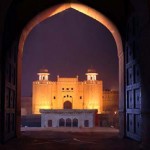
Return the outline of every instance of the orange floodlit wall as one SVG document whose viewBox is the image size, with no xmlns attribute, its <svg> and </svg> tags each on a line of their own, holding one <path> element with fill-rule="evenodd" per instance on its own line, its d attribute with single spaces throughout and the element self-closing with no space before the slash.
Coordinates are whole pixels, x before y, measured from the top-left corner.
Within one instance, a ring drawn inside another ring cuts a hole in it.
<svg viewBox="0 0 150 150">
<path fill-rule="evenodd" d="M 64 103 L 67 101 L 71 102 L 72 106 L 71 110 L 72 109 L 97 109 L 99 114 L 100 113 L 104 110 L 101 109 L 103 108 L 102 97 L 103 93 L 102 92 L 103 90 L 102 81 L 96 81 L 98 80 L 92 81 L 88 81 L 80 82 L 78 81 L 78 77 L 74 78 L 63 78 L 57 77 L 57 81 L 53 82 L 48 80 L 42 80 L 34 81 L 33 84 L 33 88 L 32 107 L 32 113 L 35 114 L 40 114 L 39 110 L 42 109 L 64 109 Z"/>
</svg>

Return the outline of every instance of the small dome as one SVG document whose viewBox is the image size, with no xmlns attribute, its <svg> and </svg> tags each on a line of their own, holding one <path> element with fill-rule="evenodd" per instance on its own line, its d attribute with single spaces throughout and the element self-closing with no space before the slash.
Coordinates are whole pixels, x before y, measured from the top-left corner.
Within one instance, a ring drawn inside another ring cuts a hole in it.
<svg viewBox="0 0 150 150">
<path fill-rule="evenodd" d="M 39 73 L 48 73 L 48 69 L 41 69 L 40 68 Z"/>
<path fill-rule="evenodd" d="M 93 68 L 91 68 L 87 70 L 87 73 L 96 73 L 96 70 Z"/>
</svg>

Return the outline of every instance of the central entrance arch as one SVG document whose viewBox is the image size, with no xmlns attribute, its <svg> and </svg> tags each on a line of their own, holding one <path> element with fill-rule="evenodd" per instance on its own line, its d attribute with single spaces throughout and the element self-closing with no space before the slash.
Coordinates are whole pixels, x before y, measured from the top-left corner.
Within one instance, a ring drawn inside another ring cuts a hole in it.
<svg viewBox="0 0 150 150">
<path fill-rule="evenodd" d="M 57 14 L 61 12 L 70 8 L 71 8 L 90 17 L 104 25 L 110 32 L 112 35 L 115 41 L 117 48 L 118 55 L 119 61 L 119 104 L 120 122 L 120 135 L 123 136 L 124 136 L 124 130 L 125 132 L 124 125 L 125 118 L 124 113 L 124 70 L 124 59 L 123 48 L 122 44 L 121 37 L 118 30 L 114 24 L 105 16 L 99 12 L 95 10 L 90 7 L 86 6 L 82 4 L 76 3 L 64 3 L 66 4 L 62 4 L 54 6 L 42 12 L 31 20 L 26 26 L 23 30 L 20 38 L 18 50 L 18 67 L 17 78 L 18 88 L 17 99 L 20 100 L 21 94 L 21 76 L 22 60 L 23 50 L 26 39 L 32 29 L 41 22 L 48 18 Z"/>
<path fill-rule="evenodd" d="M 63 105 L 63 108 L 66 109 L 72 109 L 72 103 L 69 101 L 65 101 Z"/>
</svg>

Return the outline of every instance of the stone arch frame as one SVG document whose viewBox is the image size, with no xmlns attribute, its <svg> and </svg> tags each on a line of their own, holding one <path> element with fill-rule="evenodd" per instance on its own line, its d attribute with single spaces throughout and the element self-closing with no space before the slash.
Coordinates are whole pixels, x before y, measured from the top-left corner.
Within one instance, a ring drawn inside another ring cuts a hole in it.
<svg viewBox="0 0 150 150">
<path fill-rule="evenodd" d="M 150 118 L 149 120 L 150 109 L 149 92 L 150 94 L 149 84 L 150 80 L 149 75 L 150 77 L 150 72 L 147 64 L 150 64 L 149 53 L 150 55 L 149 46 L 150 46 L 149 42 L 150 32 L 149 23 L 147 19 L 147 15 L 149 15 L 150 6 L 145 3 L 147 1 L 131 1 L 133 0 L 125 1 L 127 0 L 119 1 L 113 1 L 112 6 L 109 0 L 104 2 L 97 1 L 85 1 L 77 0 L 88 6 L 90 6 L 106 15 L 107 17 L 112 19 L 115 23 L 122 34 L 122 38 L 124 38 L 123 42 L 124 46 L 127 41 L 124 34 L 128 33 L 126 26 L 127 24 L 128 18 L 133 12 L 135 15 L 140 14 L 141 18 L 135 17 L 143 24 L 140 28 L 140 37 L 137 37 L 136 41 L 139 42 L 141 52 L 139 58 L 141 62 L 138 62 L 140 69 L 142 86 L 141 87 L 141 96 L 142 100 L 141 109 L 141 113 L 142 131 L 141 138 L 141 142 L 149 145 L 149 141 L 150 137 L 149 132 Z M 37 14 L 41 11 L 46 9 L 48 7 L 52 7 L 57 4 L 63 3 L 70 2 L 70 0 L 60 0 L 56 1 L 54 0 L 50 1 L 46 1 L 38 0 L 42 3 L 35 3 L 33 0 L 27 1 L 12 0 L 5 2 L 5 0 L 1 0 L 2 7 L 1 11 L 2 13 L 1 17 L 2 21 L 2 25 L 0 29 L 4 35 L 0 40 L 0 44 L 1 50 L 0 48 L 1 57 L 0 64 L 1 66 L 6 65 L 5 59 L 8 59 L 4 52 L 11 51 L 13 47 L 16 52 L 11 52 L 17 56 L 18 44 L 18 40 L 21 34 L 21 32 L 25 25 L 27 23 Z M 3 142 L 7 140 L 7 134 L 5 134 L 4 129 L 6 124 L 5 120 L 5 116 L 7 112 L 4 108 L 5 106 L 4 102 L 6 101 L 5 94 L 6 89 L 5 84 L 6 76 L 4 75 L 6 67 L 1 68 L 0 77 L 0 82 L 2 83 L 0 87 L 1 89 L 0 93 L 2 106 L 0 110 L 0 119 L 2 122 L 0 125 L 0 142 Z M 122 98 L 120 105 L 120 121 L 122 128 L 122 137 L 126 136 L 126 129 L 124 121 L 125 121 L 126 111 L 125 104 L 126 106 L 127 96 L 125 101 L 123 96 L 124 91 L 120 94 Z M 15 111 L 14 115 L 17 119 L 15 121 L 16 125 L 15 126 L 15 134 L 10 137 L 15 137 L 20 135 L 20 97 L 17 101 L 15 97 L 15 101 L 18 105 L 14 107 Z M 15 94 L 19 95 L 20 89 L 15 87 Z M 124 77 L 128 74 L 125 72 L 123 75 Z M 121 3 L 127 4 L 122 7 Z M 17 13 L 19 17 L 14 18 Z M 118 13 L 121 13 L 121 19 L 118 14 Z M 26 11 L 25 8 L 31 8 Z M 127 51 L 124 47 L 124 53 Z M 126 85 L 123 89 L 126 90 Z M 35 7 L 34 11 L 31 10 Z M 130 6 L 130 9 L 126 8 Z M 107 9 L 111 9 L 108 12 Z M 145 12 L 142 15 L 141 12 Z M 147 21 L 144 24 L 143 21 Z M 17 78 L 16 74 L 14 78 Z M 144 7 L 147 5 L 148 8 Z M 117 10 L 116 6 L 119 7 Z M 109 5 L 104 5 L 107 3 Z M 13 22 L 11 21 L 13 17 Z M 126 62 L 122 61 L 124 62 L 126 66 Z M 16 71 L 18 69 L 14 68 Z M 76 0 L 72 0 L 76 2 Z M 132 34 L 130 37 L 132 38 Z M 4 30 L 3 25 L 5 28 Z M 23 5 L 23 10 L 22 8 Z M 21 69 L 20 72 L 21 74 Z M 34 2 L 34 6 L 33 3 Z M 126 67 L 125 70 L 126 71 Z"/>
<path fill-rule="evenodd" d="M 125 93 L 124 86 L 124 54 L 123 47 L 122 43 L 121 36 L 117 28 L 108 18 L 98 11 L 90 7 L 83 4 L 70 2 L 70 3 L 59 4 L 51 7 L 40 13 L 35 17 L 27 24 L 23 30 L 19 41 L 18 52 L 18 73 L 17 71 L 18 90 L 17 97 L 18 101 L 19 101 L 21 85 L 21 75 L 20 75 L 22 63 L 23 50 L 24 44 L 28 35 L 33 28 L 38 24 L 46 19 L 55 15 L 67 9 L 71 8 L 92 18 L 104 25 L 110 32 L 112 35 L 116 44 L 119 62 L 119 120 L 120 132 L 120 136 L 123 137 L 125 136 L 125 119 L 126 121 L 125 114 L 125 104 L 124 97 Z"/>
</svg>

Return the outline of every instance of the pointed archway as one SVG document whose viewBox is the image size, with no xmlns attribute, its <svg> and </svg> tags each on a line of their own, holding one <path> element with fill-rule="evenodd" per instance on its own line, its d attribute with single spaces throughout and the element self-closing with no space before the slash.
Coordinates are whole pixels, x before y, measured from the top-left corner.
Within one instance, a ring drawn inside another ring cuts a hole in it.
<svg viewBox="0 0 150 150">
<path fill-rule="evenodd" d="M 18 80 L 18 93 L 17 98 L 18 96 L 18 102 L 20 98 L 21 80 L 21 74 L 20 76 L 22 65 L 22 59 L 24 44 L 28 35 L 33 28 L 41 22 L 48 18 L 53 16 L 61 12 L 70 8 L 71 8 L 92 18 L 99 22 L 103 25 L 109 30 L 113 37 L 115 41 L 117 48 L 118 55 L 119 61 L 119 103 L 120 127 L 120 136 L 123 137 L 125 132 L 125 120 L 124 107 L 125 109 L 124 102 L 124 59 L 123 48 L 122 44 L 121 37 L 118 30 L 114 24 L 105 16 L 101 13 L 85 5 L 78 3 L 64 3 L 66 4 L 62 4 L 54 6 L 42 12 L 32 19 L 26 26 L 23 30 L 20 38 L 18 50 Z"/>
<path fill-rule="evenodd" d="M 72 103 L 69 101 L 65 101 L 63 105 L 63 108 L 66 109 L 72 109 Z"/>
</svg>

